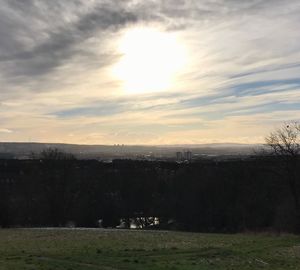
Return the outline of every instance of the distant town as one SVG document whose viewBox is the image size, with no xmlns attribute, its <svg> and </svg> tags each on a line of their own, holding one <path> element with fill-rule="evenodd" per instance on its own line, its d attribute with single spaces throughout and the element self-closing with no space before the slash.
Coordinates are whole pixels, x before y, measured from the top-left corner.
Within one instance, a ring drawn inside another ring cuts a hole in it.
<svg viewBox="0 0 300 270">
<path fill-rule="evenodd" d="M 109 162 L 115 159 L 124 159 L 156 161 L 160 160 L 164 160 L 180 162 L 189 162 L 201 159 L 215 159 L 222 160 L 227 159 L 246 158 L 253 155 L 262 149 L 264 145 L 234 144 L 216 144 L 182 145 L 152 146 L 140 146 L 119 144 L 113 145 L 86 145 L 64 144 L 40 143 L 4 143 L 0 143 L 0 159 L 32 159 L 34 155 L 38 155 L 42 151 L 50 148 L 73 154 L 77 159 L 92 159 L 107 162 Z"/>
</svg>

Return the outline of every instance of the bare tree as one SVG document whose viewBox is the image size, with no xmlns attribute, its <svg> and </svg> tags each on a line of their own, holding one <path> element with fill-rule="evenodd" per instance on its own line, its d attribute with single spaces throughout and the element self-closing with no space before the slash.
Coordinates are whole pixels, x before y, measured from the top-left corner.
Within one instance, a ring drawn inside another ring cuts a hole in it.
<svg viewBox="0 0 300 270">
<path fill-rule="evenodd" d="M 287 182 L 293 198 L 296 212 L 297 226 L 297 231 L 300 232 L 300 178 L 299 174 L 300 162 L 300 122 L 293 122 L 291 123 L 286 123 L 281 127 L 272 132 L 265 138 L 267 146 L 271 149 L 271 153 L 280 158 L 281 163 L 284 169 L 284 175 Z"/>
<path fill-rule="evenodd" d="M 266 137 L 266 142 L 268 146 L 270 146 L 273 151 L 274 154 L 288 159 L 295 158 L 299 157 L 300 151 L 300 123 L 296 122 L 292 122 L 294 123 L 285 124 L 283 127 L 279 128 L 273 132 L 271 132 L 269 136 Z"/>
</svg>

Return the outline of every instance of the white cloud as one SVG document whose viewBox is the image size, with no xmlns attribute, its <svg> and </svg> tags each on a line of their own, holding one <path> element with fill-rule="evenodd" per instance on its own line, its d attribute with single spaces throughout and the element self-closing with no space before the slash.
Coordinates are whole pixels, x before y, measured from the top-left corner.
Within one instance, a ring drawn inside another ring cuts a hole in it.
<svg viewBox="0 0 300 270">
<path fill-rule="evenodd" d="M 0 126 L 9 128 L 0 128 L 1 140 L 22 141 L 26 140 L 81 143 L 143 143 L 147 144 L 222 141 L 252 142 L 261 141 L 267 131 L 280 122 L 300 117 L 300 43 L 300 4 L 298 0 L 282 1 L 277 0 L 263 1 L 258 0 L 246 1 L 225 0 L 209 1 L 180 0 L 176 1 L 92 1 L 32 1 L 0 0 L 0 64 Z M 186 69 L 178 75 L 176 82 L 170 91 L 145 95 L 126 96 L 122 91 L 120 83 L 109 75 L 111 66 L 121 58 L 115 48 L 121 33 L 129 24 L 159 26 L 167 31 L 176 31 L 181 41 L 189 50 L 190 60 Z"/>
<path fill-rule="evenodd" d="M 0 128 L 0 133 L 12 133 L 13 131 L 8 129 L 2 128 Z"/>
</svg>

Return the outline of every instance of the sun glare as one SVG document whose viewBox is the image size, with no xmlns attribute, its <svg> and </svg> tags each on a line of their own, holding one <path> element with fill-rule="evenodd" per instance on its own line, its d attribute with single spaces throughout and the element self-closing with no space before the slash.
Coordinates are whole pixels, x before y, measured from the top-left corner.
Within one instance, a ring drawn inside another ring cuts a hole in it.
<svg viewBox="0 0 300 270">
<path fill-rule="evenodd" d="M 118 49 L 122 56 L 120 60 L 116 65 L 113 70 L 114 75 L 122 82 L 124 91 L 127 93 L 146 93 L 167 90 L 171 88 L 177 73 L 184 67 L 186 60 L 186 52 L 184 46 L 178 39 L 175 34 L 165 33 L 152 28 L 136 28 L 127 30 L 121 39 Z"/>
</svg>

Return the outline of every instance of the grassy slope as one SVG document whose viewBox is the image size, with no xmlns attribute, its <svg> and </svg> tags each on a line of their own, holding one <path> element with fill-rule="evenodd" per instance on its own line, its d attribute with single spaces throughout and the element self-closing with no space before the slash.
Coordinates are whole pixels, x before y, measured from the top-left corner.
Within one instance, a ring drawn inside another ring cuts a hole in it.
<svg viewBox="0 0 300 270">
<path fill-rule="evenodd" d="M 34 270 L 53 269 L 58 270 L 101 269 L 105 270 L 126 269 L 160 270 L 165 269 L 195 270 L 202 269 L 236 269 L 240 270 L 249 269 L 300 269 L 300 237 L 290 235 L 277 237 L 262 235 L 221 235 L 168 232 L 117 231 L 95 230 L 86 231 L 54 230 L 23 230 L 0 230 L 0 270 Z"/>
</svg>

